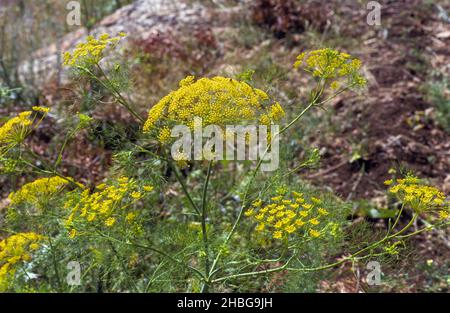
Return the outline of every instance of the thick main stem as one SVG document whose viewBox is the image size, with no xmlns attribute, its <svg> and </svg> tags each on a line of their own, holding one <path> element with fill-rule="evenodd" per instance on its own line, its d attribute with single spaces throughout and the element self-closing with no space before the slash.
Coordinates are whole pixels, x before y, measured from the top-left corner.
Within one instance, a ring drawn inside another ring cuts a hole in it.
<svg viewBox="0 0 450 313">
<path fill-rule="evenodd" d="M 190 204 L 198 215 L 201 215 L 201 213 L 198 207 L 193 200 L 191 196 L 178 171 L 178 169 L 175 164 L 172 167 L 174 171 L 175 176 L 177 180 L 180 184 L 182 188 L 183 192 L 187 198 Z"/>
<path fill-rule="evenodd" d="M 58 268 L 58 266 L 55 253 L 54 254 L 54 249 L 51 237 L 50 235 L 47 235 L 48 240 L 50 249 L 51 257 L 52 255 L 52 260 L 56 278 L 57 280 L 58 286 L 61 290 L 62 284 Z"/>
<path fill-rule="evenodd" d="M 207 213 L 207 191 L 210 178 L 211 174 L 212 164 L 213 161 L 210 161 L 208 165 L 207 173 L 203 189 L 202 200 L 201 222 L 202 228 L 202 234 L 204 246 L 205 260 L 205 277 L 209 277 L 210 270 L 209 251 L 209 247 L 207 231 L 206 223 Z M 202 292 L 207 292 L 209 288 L 209 282 L 205 281 L 202 287 Z"/>
</svg>

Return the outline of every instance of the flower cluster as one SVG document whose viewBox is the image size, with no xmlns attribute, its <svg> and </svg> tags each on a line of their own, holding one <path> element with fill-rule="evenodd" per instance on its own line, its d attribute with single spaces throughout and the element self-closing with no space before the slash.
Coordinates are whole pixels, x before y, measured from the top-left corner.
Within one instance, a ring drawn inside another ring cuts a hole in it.
<svg viewBox="0 0 450 313">
<path fill-rule="evenodd" d="M 89 125 L 94 119 L 87 115 L 86 114 L 78 113 L 78 117 L 79 121 L 78 122 L 77 129 L 83 129 L 89 126 Z"/>
<path fill-rule="evenodd" d="M 361 87 L 365 85 L 366 81 L 363 76 L 359 73 L 361 65 L 361 61 L 359 59 L 351 57 L 350 55 L 330 48 L 325 48 L 308 52 L 304 52 L 297 56 L 297 60 L 294 64 L 295 68 L 301 68 L 308 73 L 315 77 L 321 78 L 330 83 L 333 89 L 338 89 L 341 83 L 341 78 L 347 78 L 347 84 Z"/>
<path fill-rule="evenodd" d="M 449 206 L 445 194 L 435 187 L 426 185 L 418 178 L 412 175 L 408 175 L 401 179 L 392 179 L 385 181 L 385 185 L 390 185 L 389 192 L 397 197 L 404 205 L 408 205 L 417 213 L 432 209 L 440 209 L 442 213 L 439 214 L 443 217 L 448 216 L 448 212 Z"/>
<path fill-rule="evenodd" d="M 71 210 L 68 218 L 66 221 L 66 226 L 69 230 L 69 235 L 73 238 L 78 234 L 79 226 L 89 224 L 94 224 L 98 226 L 110 228 L 117 224 L 133 224 L 137 216 L 137 212 L 130 210 L 131 205 L 153 190 L 152 186 L 146 185 L 140 188 L 135 180 L 125 177 L 121 177 L 109 184 L 102 183 L 96 186 L 96 192 L 90 193 L 87 189 L 82 192 L 80 198 L 74 194 L 65 202 L 65 208 Z"/>
<path fill-rule="evenodd" d="M 37 205 L 44 203 L 51 197 L 60 192 L 66 186 L 75 181 L 71 178 L 65 178 L 57 176 L 45 178 L 40 178 L 33 181 L 22 186 L 18 191 L 10 193 L 9 197 L 8 197 L 12 204 L 27 203 Z M 82 186 L 78 182 L 77 185 Z"/>
<path fill-rule="evenodd" d="M 197 80 L 192 76 L 188 76 L 179 83 L 179 89 L 171 92 L 150 109 L 148 116 L 143 128 L 143 132 L 148 132 L 160 126 L 157 137 L 163 144 L 171 135 L 167 123 L 180 124 L 194 128 L 194 117 L 200 117 L 204 126 L 211 125 L 225 126 L 245 123 L 247 121 L 256 121 L 262 124 L 269 125 L 273 122 L 281 119 L 285 114 L 280 104 L 271 102 L 267 93 L 251 86 L 245 82 L 223 77 L 203 78 Z"/>
<path fill-rule="evenodd" d="M 292 192 L 293 198 L 289 200 L 282 195 L 275 196 L 271 198 L 269 203 L 264 206 L 262 200 L 258 199 L 253 202 L 251 208 L 247 210 L 244 214 L 255 219 L 258 223 L 256 230 L 260 232 L 266 230 L 272 232 L 273 238 L 278 239 L 286 238 L 291 234 L 301 231 L 307 235 L 315 238 L 321 236 L 321 231 L 319 229 L 321 222 L 321 218 L 329 214 L 327 210 L 322 207 L 322 202 L 319 198 L 311 197 L 307 202 L 302 193 Z"/>
<path fill-rule="evenodd" d="M 16 145 L 22 142 L 31 131 L 31 127 L 35 121 L 37 112 L 41 112 L 43 115 L 35 127 L 37 127 L 42 118 L 48 113 L 49 109 L 44 107 L 34 106 L 32 111 L 25 111 L 20 113 L 16 116 L 10 119 L 0 127 L 0 155 L 4 154 Z"/>
<path fill-rule="evenodd" d="M 179 168 L 187 168 L 189 165 L 188 161 L 189 159 L 188 155 L 186 153 L 182 152 L 176 152 L 173 156 L 173 158 L 175 162 Z"/>
<path fill-rule="evenodd" d="M 48 114 L 50 110 L 50 108 L 39 106 L 33 106 L 32 109 L 33 111 L 40 112 L 44 114 Z"/>
<path fill-rule="evenodd" d="M 103 57 L 103 51 L 109 46 L 113 47 L 117 45 L 121 38 L 126 36 L 126 33 L 120 32 L 117 37 L 112 37 L 108 34 L 103 34 L 97 39 L 91 35 L 87 37 L 86 42 L 79 43 L 76 47 L 72 54 L 69 52 L 64 53 L 64 65 L 68 66 L 87 65 L 97 64 Z"/>
<path fill-rule="evenodd" d="M 0 292 L 4 292 L 8 289 L 10 282 L 14 277 L 16 269 L 16 265 L 22 262 L 29 262 L 31 259 L 31 253 L 40 247 L 40 242 L 44 237 L 35 233 L 17 233 L 7 238 L 0 242 Z"/>
</svg>

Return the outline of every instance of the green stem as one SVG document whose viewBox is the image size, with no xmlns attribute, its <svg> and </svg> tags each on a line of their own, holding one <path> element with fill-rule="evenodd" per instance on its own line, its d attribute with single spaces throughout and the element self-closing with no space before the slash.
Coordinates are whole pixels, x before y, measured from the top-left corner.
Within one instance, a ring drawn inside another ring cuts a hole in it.
<svg viewBox="0 0 450 313">
<path fill-rule="evenodd" d="M 143 245 L 138 243 L 132 242 L 127 241 L 127 242 L 120 240 L 97 231 L 97 232 L 100 236 L 113 241 L 127 245 L 129 245 L 149 250 L 157 253 L 163 256 L 169 260 L 175 263 L 180 265 L 185 266 L 196 274 L 204 281 L 205 277 L 202 272 L 195 268 L 191 266 L 185 264 L 181 261 L 175 258 L 163 251 L 151 246 Z"/>
<path fill-rule="evenodd" d="M 80 66 L 75 67 L 83 71 L 89 75 L 92 78 L 98 82 L 106 89 L 110 91 L 112 91 L 112 93 L 115 99 L 123 106 L 135 117 L 141 122 L 144 123 L 145 121 L 128 103 L 121 94 L 120 91 L 117 90 L 112 83 L 108 78 L 106 74 L 100 66 L 99 64 L 96 64 L 96 66 L 99 70 L 102 75 L 103 76 L 104 76 L 109 85 L 105 84 L 102 80 L 95 75 L 88 69 L 84 67 Z"/>
<path fill-rule="evenodd" d="M 116 100 L 120 103 L 134 116 L 143 123 L 146 121 L 132 108 L 121 94 L 120 92 L 109 79 L 105 72 L 104 71 L 98 63 L 96 65 L 102 75 L 106 80 L 107 81 L 109 86 L 111 86 L 112 92 L 116 94 Z"/>
<path fill-rule="evenodd" d="M 280 271 L 285 270 L 291 271 L 308 272 L 324 270 L 331 268 L 353 259 L 357 256 L 365 252 L 375 248 L 381 244 L 387 241 L 396 237 L 401 238 L 401 234 L 405 232 L 414 222 L 418 215 L 416 213 L 408 224 L 404 228 L 398 232 L 392 235 L 386 236 L 382 239 L 354 253 L 348 257 L 346 257 L 336 262 L 322 266 L 309 268 L 305 267 L 301 268 L 287 268 L 288 265 L 292 259 L 292 257 L 284 264 L 281 266 L 269 269 L 244 273 L 230 275 L 213 280 L 211 281 L 214 283 L 230 279 L 249 276 L 271 273 Z"/>
<path fill-rule="evenodd" d="M 75 129 L 67 134 L 65 139 L 60 149 L 57 157 L 54 163 L 53 168 L 55 171 L 62 160 L 62 155 L 66 147 L 69 140 L 73 137 L 77 130 L 78 129 Z"/>
<path fill-rule="evenodd" d="M 119 254 L 113 243 L 110 241 L 108 241 L 108 242 L 113 253 L 122 268 L 123 272 L 128 276 L 130 276 L 129 270 L 127 266 L 123 261 L 124 258 L 121 256 Z M 135 281 L 133 279 L 132 282 L 127 281 L 131 287 L 132 288 L 137 291 L 139 289 Z"/>
<path fill-rule="evenodd" d="M 169 163 L 173 170 L 176 178 L 177 180 L 180 184 L 182 188 L 183 192 L 187 198 L 189 202 L 198 215 L 202 216 L 201 215 L 201 211 L 200 210 L 193 200 L 186 186 L 183 181 L 176 165 L 173 165 L 170 161 Z"/>
<path fill-rule="evenodd" d="M 250 187 L 253 182 L 265 156 L 271 147 L 270 141 L 262 157 L 259 159 L 255 169 L 254 168 L 253 174 L 248 184 L 247 184 L 243 199 L 241 208 L 238 214 L 238 216 L 233 225 L 224 242 L 224 245 L 227 244 L 235 232 L 239 223 L 241 219 L 247 203 L 247 198 Z M 307 106 L 307 107 L 300 112 L 292 121 L 274 136 L 278 136 L 289 128 L 305 114 L 316 104 L 323 92 L 323 87 L 321 89 Z M 213 262 L 212 266 L 210 270 L 210 275 L 211 275 L 221 256 L 223 250 L 219 250 Z M 325 101 L 322 101 L 321 105 L 333 98 L 331 97 Z"/>
<path fill-rule="evenodd" d="M 54 252 L 52 240 L 50 235 L 48 234 L 47 233 L 48 243 L 49 241 L 50 252 L 52 257 L 52 261 L 55 273 L 56 278 L 57 280 L 58 286 L 60 289 L 61 291 L 62 285 L 62 284 L 58 268 L 55 254 Z"/>
<path fill-rule="evenodd" d="M 394 223 L 390 229 L 390 230 L 394 230 L 395 226 L 398 224 L 399 220 L 404 208 L 404 203 L 403 203 L 400 210 L 399 211 L 398 215 Z"/>
<path fill-rule="evenodd" d="M 68 178 L 54 169 L 51 169 L 51 168 L 43 158 L 37 154 L 29 147 L 25 145 L 26 150 L 30 153 L 32 157 L 36 158 L 37 160 L 41 162 L 45 169 L 43 169 L 35 165 L 28 161 L 24 160 L 23 160 L 25 164 L 27 164 L 38 171 L 42 173 L 49 174 L 60 177 L 61 178 L 67 181 L 72 185 L 78 188 L 82 188 L 72 180 Z"/>
<path fill-rule="evenodd" d="M 202 203 L 201 221 L 202 229 L 202 234 L 204 246 L 205 260 L 205 276 L 209 277 L 210 270 L 209 251 L 209 245 L 208 240 L 206 223 L 207 213 L 207 191 L 210 178 L 211 174 L 212 165 L 213 161 L 210 161 L 208 165 L 207 173 L 203 188 Z M 205 281 L 202 287 L 202 292 L 207 292 L 209 288 L 209 283 Z"/>
</svg>

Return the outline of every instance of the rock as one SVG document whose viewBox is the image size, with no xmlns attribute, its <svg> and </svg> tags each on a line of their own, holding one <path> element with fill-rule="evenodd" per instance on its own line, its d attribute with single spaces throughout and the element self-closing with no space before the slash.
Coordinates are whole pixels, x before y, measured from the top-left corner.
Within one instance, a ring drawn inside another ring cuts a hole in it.
<svg viewBox="0 0 450 313">
<path fill-rule="evenodd" d="M 130 40 L 137 41 L 146 41 L 165 33 L 177 34 L 182 32 L 190 33 L 211 23 L 212 17 L 211 11 L 199 4 L 191 5 L 178 1 L 158 0 L 139 0 L 129 5 L 125 6 L 103 19 L 92 29 L 91 34 L 96 35 L 107 33 L 114 35 L 122 31 L 128 34 L 123 42 L 125 47 Z M 86 28 L 81 28 L 73 32 L 66 34 L 59 42 L 36 51 L 30 59 L 20 64 L 18 69 L 20 81 L 26 86 L 44 90 L 47 85 L 57 79 L 58 85 L 68 83 L 67 69 L 61 66 L 63 52 L 73 50 L 78 43 L 83 41 L 88 34 Z"/>
<path fill-rule="evenodd" d="M 445 32 L 441 32 L 437 34 L 436 35 L 437 38 L 442 39 L 450 38 L 450 31 L 443 31 Z"/>
</svg>

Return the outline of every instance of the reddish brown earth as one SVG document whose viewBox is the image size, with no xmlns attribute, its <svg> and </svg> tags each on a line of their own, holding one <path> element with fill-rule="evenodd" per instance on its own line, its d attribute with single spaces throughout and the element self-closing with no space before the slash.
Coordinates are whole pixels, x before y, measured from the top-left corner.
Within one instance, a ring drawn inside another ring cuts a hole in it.
<svg viewBox="0 0 450 313">
<path fill-rule="evenodd" d="M 417 175 L 431 179 L 432 183 L 440 187 L 448 194 L 450 190 L 450 134 L 444 130 L 431 119 L 434 108 L 424 95 L 424 87 L 433 70 L 448 78 L 450 59 L 450 39 L 447 35 L 450 29 L 450 24 L 438 18 L 437 10 L 424 6 L 423 1 L 406 0 L 383 2 L 382 19 L 382 27 L 388 34 L 383 40 L 364 23 L 353 24 L 352 35 L 362 39 L 359 53 L 371 77 L 368 90 L 364 97 L 340 98 L 334 102 L 335 115 L 332 120 L 342 125 L 339 132 L 324 142 L 317 143 L 326 147 L 326 151 L 322 170 L 312 176 L 316 183 L 329 185 L 339 194 L 345 198 L 360 199 L 376 197 L 384 193 L 383 181 L 387 179 L 389 167 L 412 169 Z M 381 290 L 406 292 L 423 291 L 431 279 L 415 266 L 427 260 L 434 260 L 434 266 L 448 265 L 450 250 L 448 234 L 431 234 L 420 236 L 411 242 L 413 257 L 409 265 L 398 261 L 392 268 L 384 269 L 388 279 L 396 279 L 403 282 L 400 286 L 382 286 Z M 362 278 L 366 271 L 363 266 L 356 271 L 348 271 L 348 266 L 334 273 L 335 279 L 322 283 L 323 291 L 355 292 L 380 289 L 368 287 Z M 353 162 L 348 162 L 348 156 L 352 151 L 352 146 L 355 142 L 362 144 L 364 148 L 360 158 Z M 448 290 L 448 286 L 444 284 L 441 291 Z"/>
<path fill-rule="evenodd" d="M 320 32 L 327 32 L 327 24 L 339 28 L 341 38 L 336 45 L 354 40 L 350 51 L 362 59 L 369 80 L 368 89 L 360 96 L 343 95 L 333 101 L 332 125 L 336 127 L 334 132 L 328 132 L 320 127 L 316 134 L 311 134 L 311 143 L 321 148 L 322 154 L 320 171 L 314 170 L 302 175 L 318 186 L 327 186 L 343 198 L 354 200 L 372 198 L 377 204 L 386 205 L 384 181 L 390 177 L 389 168 L 410 170 L 441 188 L 448 194 L 450 190 L 450 134 L 434 121 L 435 108 L 426 96 L 426 86 L 432 74 L 441 77 L 450 77 L 450 23 L 440 16 L 437 7 L 419 0 L 379 1 L 382 5 L 381 26 L 371 26 L 366 23 L 367 10 L 357 2 L 328 1 L 324 4 L 314 0 L 300 6 L 294 1 L 259 0 L 253 17 L 262 27 L 266 27 L 277 37 L 284 39 L 290 36 L 295 50 L 302 46 L 307 23 Z M 390 291 L 402 292 L 429 291 L 432 285 L 442 291 L 448 291 L 448 284 L 434 281 L 418 266 L 431 259 L 436 267 L 448 266 L 450 255 L 450 243 L 447 232 L 435 232 L 419 236 L 410 242 L 412 256 L 408 263 L 399 260 L 382 269 L 390 283 L 371 288 L 364 281 L 366 270 L 363 264 L 357 264 L 353 269 L 347 264 L 331 272 L 332 279 L 322 282 L 320 290 L 339 292 Z M 450 4 L 445 4 L 444 10 L 450 11 Z M 357 153 L 358 157 L 352 160 L 351 156 Z"/>
<path fill-rule="evenodd" d="M 370 77 L 368 90 L 363 97 L 342 97 L 334 102 L 335 115 L 332 120 L 334 124 L 341 124 L 340 131 L 327 141 L 318 143 L 326 147 L 323 169 L 314 175 L 314 180 L 331 185 L 336 192 L 344 197 L 365 198 L 377 196 L 377 190 L 385 190 L 382 184 L 387 178 L 389 168 L 402 166 L 430 179 L 446 191 L 450 192 L 450 134 L 444 131 L 432 120 L 424 117 L 433 111 L 433 105 L 426 101 L 423 89 L 433 65 L 434 60 L 440 60 L 441 65 L 450 64 L 450 38 L 439 39 L 437 35 L 450 29 L 449 24 L 437 19 L 437 13 L 416 0 L 406 0 L 383 3 L 381 29 L 373 32 L 373 27 L 361 22 L 364 18 L 354 19 L 360 22 L 352 25 L 351 36 L 362 39 L 359 54 Z M 352 146 L 356 142 L 363 146 L 361 157 L 353 162 L 348 162 L 348 155 L 352 153 Z M 415 115 L 423 117 L 413 124 Z M 439 72 L 445 70 L 448 76 L 448 69 L 438 67 Z M 382 32 L 387 34 L 386 38 L 379 38 Z"/>
</svg>

